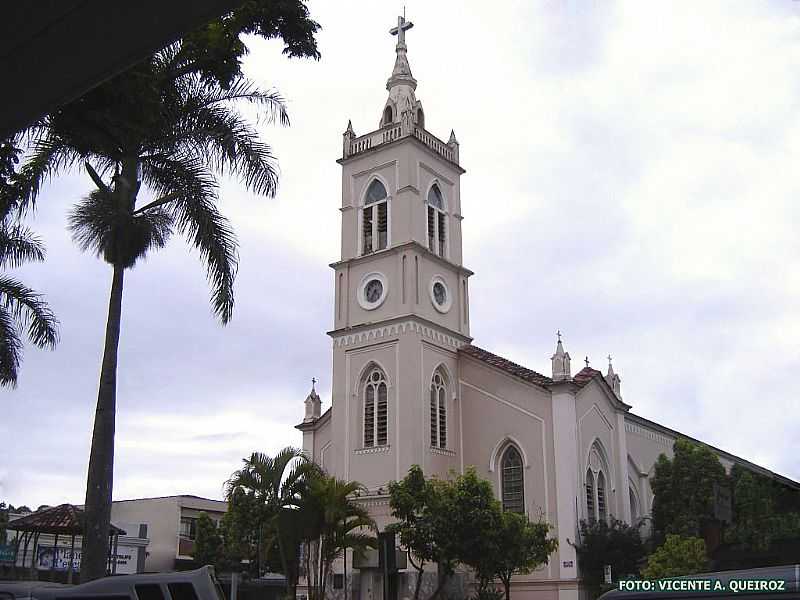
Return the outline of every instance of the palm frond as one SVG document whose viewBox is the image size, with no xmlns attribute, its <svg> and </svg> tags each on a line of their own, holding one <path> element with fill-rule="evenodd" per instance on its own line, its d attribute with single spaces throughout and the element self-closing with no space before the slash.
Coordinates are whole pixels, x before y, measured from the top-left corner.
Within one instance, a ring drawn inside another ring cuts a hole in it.
<svg viewBox="0 0 800 600">
<path fill-rule="evenodd" d="M 15 321 L 10 311 L 0 305 L 0 387 L 16 387 L 19 366 L 21 361 L 22 343 Z"/>
<path fill-rule="evenodd" d="M 15 268 L 26 262 L 45 260 L 45 249 L 41 239 L 28 228 L 19 224 L 0 223 L 0 268 Z"/>
<path fill-rule="evenodd" d="M 51 132 L 45 126 L 39 126 L 31 136 L 30 149 L 31 155 L 20 170 L 16 181 L 13 202 L 18 212 L 22 214 L 35 206 L 35 202 L 44 184 L 52 177 L 74 165 L 81 157 L 77 151 Z"/>
<path fill-rule="evenodd" d="M 59 323 L 49 306 L 42 298 L 42 296 L 16 280 L 5 276 L 0 276 L 0 304 L 21 327 L 27 327 L 27 334 L 33 344 L 42 348 L 54 348 L 59 338 L 58 327 Z"/>
</svg>

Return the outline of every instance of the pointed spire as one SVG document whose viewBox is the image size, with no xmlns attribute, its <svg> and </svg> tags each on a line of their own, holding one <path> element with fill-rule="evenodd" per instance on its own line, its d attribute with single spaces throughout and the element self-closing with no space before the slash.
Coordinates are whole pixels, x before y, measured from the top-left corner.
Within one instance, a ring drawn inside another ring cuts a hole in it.
<svg viewBox="0 0 800 600">
<path fill-rule="evenodd" d="M 568 353 L 564 349 L 561 338 L 562 335 L 559 329 L 557 333 L 557 345 L 555 354 L 551 357 L 552 375 L 552 379 L 555 381 L 566 381 L 571 379 L 570 363 L 571 359 Z"/>
<path fill-rule="evenodd" d="M 305 401 L 305 413 L 304 422 L 313 422 L 321 416 L 321 400 L 315 389 L 316 379 L 312 377 L 312 388 Z"/>
<path fill-rule="evenodd" d="M 452 144 L 458 144 L 455 134 L 453 129 L 451 129 L 451 133 L 448 142 L 448 144 L 454 145 Z"/>
<path fill-rule="evenodd" d="M 355 135 L 353 129 L 351 120 L 348 120 L 348 124 L 345 132 L 345 135 Z"/>
<path fill-rule="evenodd" d="M 408 85 L 413 91 L 416 87 L 416 81 L 413 77 L 407 57 L 407 47 L 405 41 L 405 32 L 413 27 L 413 23 L 406 20 L 404 16 L 397 16 L 397 26 L 389 30 L 390 34 L 397 35 L 396 54 L 395 64 L 391 76 L 387 82 L 387 91 L 398 85 Z"/>
</svg>

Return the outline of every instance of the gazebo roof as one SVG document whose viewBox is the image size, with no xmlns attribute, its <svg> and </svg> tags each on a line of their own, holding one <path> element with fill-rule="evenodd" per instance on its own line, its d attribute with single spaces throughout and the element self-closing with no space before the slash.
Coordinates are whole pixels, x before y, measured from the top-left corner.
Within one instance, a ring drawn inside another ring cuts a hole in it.
<svg viewBox="0 0 800 600">
<path fill-rule="evenodd" d="M 85 516 L 84 510 L 74 505 L 68 504 L 62 504 L 57 506 L 41 510 L 8 522 L 8 529 L 21 532 L 32 532 L 53 534 L 82 535 Z M 126 535 L 125 531 L 111 524 L 109 535 Z"/>
</svg>

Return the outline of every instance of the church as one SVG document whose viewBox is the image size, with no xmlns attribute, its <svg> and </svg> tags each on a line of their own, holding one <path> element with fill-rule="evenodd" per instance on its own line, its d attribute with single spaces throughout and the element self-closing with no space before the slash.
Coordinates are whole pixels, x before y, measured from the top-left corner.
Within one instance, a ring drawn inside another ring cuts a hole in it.
<svg viewBox="0 0 800 600">
<path fill-rule="evenodd" d="M 546 566 L 529 575 L 515 576 L 512 585 L 513 600 L 540 599 L 578 600 L 581 585 L 574 545 L 580 520 L 618 518 L 632 523 L 648 517 L 654 499 L 648 481 L 659 454 L 671 455 L 674 441 L 683 434 L 634 414 L 621 393 L 621 381 L 610 363 L 605 374 L 588 366 L 575 370 L 561 334 L 555 335 L 551 374 L 540 374 L 475 345 L 470 335 L 469 297 L 472 273 L 462 262 L 461 176 L 466 172 L 459 164 L 459 144 L 453 131 L 446 142 L 428 131 L 429 118 L 416 94 L 417 83 L 410 68 L 405 37 L 412 23 L 398 16 L 395 64 L 386 85 L 388 93 L 376 130 L 358 136 L 349 122 L 342 139 L 341 259 L 331 265 L 334 271 L 333 377 L 331 407 L 323 413 L 320 398 L 313 389 L 305 403 L 305 415 L 301 425 L 304 451 L 332 475 L 364 484 L 370 491 L 362 500 L 382 530 L 391 520 L 386 484 L 404 477 L 411 465 L 419 464 L 427 476 L 445 477 L 473 465 L 480 476 L 490 481 L 504 509 L 522 512 L 550 522 L 559 547 Z M 378 574 L 367 570 L 353 571 L 346 561 L 344 576 L 353 582 L 350 597 L 365 600 L 384 600 Z M 714 449 L 728 470 L 735 462 L 782 480 L 795 488 L 799 485 L 724 451 Z M 399 589 L 398 599 L 412 597 L 413 585 L 406 581 Z"/>
</svg>

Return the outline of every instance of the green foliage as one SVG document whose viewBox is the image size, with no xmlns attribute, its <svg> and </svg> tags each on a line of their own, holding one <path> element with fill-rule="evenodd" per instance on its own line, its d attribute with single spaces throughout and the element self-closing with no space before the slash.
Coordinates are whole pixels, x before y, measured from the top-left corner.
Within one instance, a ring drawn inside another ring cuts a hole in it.
<svg viewBox="0 0 800 600">
<path fill-rule="evenodd" d="M 612 575 L 615 581 L 631 575 L 638 575 L 640 566 L 645 556 L 645 548 L 641 538 L 640 526 L 631 526 L 620 520 L 612 519 L 610 523 L 601 520 L 590 522 L 581 520 L 580 529 L 580 543 L 576 549 L 580 569 L 584 582 L 595 594 L 599 593 L 604 582 L 604 565 L 611 565 Z"/>
<path fill-rule="evenodd" d="M 502 511 L 490 483 L 478 477 L 473 467 L 451 480 L 425 479 L 420 466 L 414 465 L 403 480 L 389 484 L 390 502 L 393 517 L 398 520 L 386 528 L 397 534 L 402 545 L 410 551 L 409 560 L 420 576 L 426 562 L 437 563 L 441 577 L 439 586 L 432 596 L 438 595 L 442 586 L 458 564 L 463 564 L 475 570 L 480 583 L 479 594 L 492 595 L 491 579 L 498 578 L 504 583 L 507 595 L 513 573 L 525 573 L 546 562 L 557 545 L 557 541 L 546 537 L 551 527 L 544 523 L 532 523 L 523 515 Z M 414 598 L 418 598 L 420 577 L 418 575 Z"/>
<path fill-rule="evenodd" d="M 714 518 L 714 498 L 713 489 L 715 482 L 724 486 L 727 482 L 725 471 L 716 454 L 709 447 L 678 438 L 674 445 L 674 456 L 672 460 L 662 454 L 656 462 L 654 474 L 650 482 L 655 496 L 653 504 L 653 525 L 656 536 L 660 538 L 667 534 L 676 534 L 686 536 L 701 536 L 705 525 Z"/>
<path fill-rule="evenodd" d="M 775 539 L 800 537 L 800 505 L 787 503 L 783 501 L 787 493 L 785 487 L 766 477 L 736 465 L 731 470 L 734 506 L 734 523 L 727 529 L 725 536 L 727 541 L 742 545 L 746 550 L 754 553 L 766 551 Z"/>
<path fill-rule="evenodd" d="M 205 512 L 201 512 L 197 520 L 196 528 L 197 527 L 194 545 L 194 558 L 195 562 L 198 566 L 209 565 L 217 565 L 221 559 L 222 551 L 222 539 L 215 523 Z"/>
<path fill-rule="evenodd" d="M 646 579 L 656 579 L 676 577 L 695 574 L 704 572 L 708 567 L 705 542 L 702 538 L 696 537 L 668 534 L 664 543 L 652 554 L 648 558 L 647 565 L 642 571 L 642 577 Z"/>
<path fill-rule="evenodd" d="M 377 529 L 367 510 L 353 498 L 366 490 L 360 483 L 344 481 L 326 474 L 320 470 L 315 470 L 309 477 L 299 503 L 299 509 L 295 511 L 303 532 L 303 538 L 307 545 L 305 570 L 309 581 L 309 597 L 313 600 L 325 600 L 329 577 L 334 560 L 342 556 L 347 549 L 352 548 L 356 556 L 362 556 L 367 549 L 377 547 L 377 540 L 373 534 Z"/>
<path fill-rule="evenodd" d="M 505 600 L 510 600 L 510 586 L 512 577 L 515 573 L 524 574 L 529 573 L 539 566 L 548 562 L 550 555 L 558 548 L 558 540 L 548 537 L 551 526 L 544 522 L 531 522 L 526 515 L 507 511 L 501 513 L 500 526 L 491 533 L 484 544 L 484 555 L 475 566 L 480 581 L 485 581 L 496 576 L 503 584 L 505 592 Z"/>
</svg>

